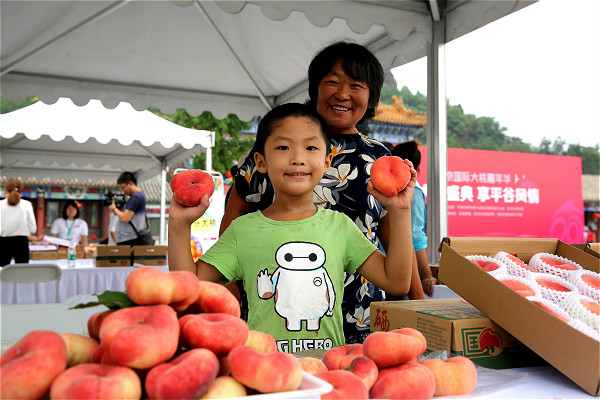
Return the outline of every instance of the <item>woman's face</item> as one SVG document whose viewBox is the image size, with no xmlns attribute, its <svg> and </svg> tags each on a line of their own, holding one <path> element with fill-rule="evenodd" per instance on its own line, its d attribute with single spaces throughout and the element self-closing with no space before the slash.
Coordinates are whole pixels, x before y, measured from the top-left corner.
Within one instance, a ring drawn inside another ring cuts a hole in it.
<svg viewBox="0 0 600 400">
<path fill-rule="evenodd" d="M 356 125 L 363 117 L 368 107 L 369 97 L 370 93 L 368 85 L 364 82 L 351 78 L 342 68 L 340 61 L 336 61 L 329 73 L 323 77 L 318 87 L 317 111 L 325 120 L 331 132 L 349 134 L 357 132 Z"/>
<path fill-rule="evenodd" d="M 68 206 L 66 210 L 66 214 L 68 218 L 74 218 L 77 213 L 77 208 L 73 206 Z"/>
</svg>

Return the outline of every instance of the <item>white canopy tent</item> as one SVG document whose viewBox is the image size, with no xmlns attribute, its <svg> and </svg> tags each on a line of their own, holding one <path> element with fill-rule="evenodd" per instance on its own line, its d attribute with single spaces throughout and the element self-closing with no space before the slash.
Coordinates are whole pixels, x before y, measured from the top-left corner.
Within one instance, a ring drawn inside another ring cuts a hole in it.
<svg viewBox="0 0 600 400">
<path fill-rule="evenodd" d="M 307 96 L 307 67 L 313 55 L 327 43 L 340 38 L 349 38 L 368 47 L 379 59 L 386 70 L 428 55 L 428 199 L 428 233 L 431 241 L 430 258 L 435 263 L 437 256 L 432 250 L 446 233 L 446 137 L 444 44 L 530 4 L 536 0 L 435 0 L 253 1 L 166 0 L 78 1 L 25 1 L 3 0 L 0 4 L 0 81 L 2 93 L 10 99 L 20 100 L 27 95 L 39 96 L 43 101 L 53 102 L 60 97 L 68 97 L 80 105 L 95 97 L 111 108 L 124 99 L 140 111 L 153 104 L 168 114 L 181 106 L 195 116 L 207 109 L 220 119 L 231 112 L 246 120 L 262 114 L 275 105 L 291 101 L 304 101 Z"/>
<path fill-rule="evenodd" d="M 62 98 L 50 106 L 41 102 L 0 116 L 0 176 L 2 180 L 17 177 L 29 182 L 50 183 L 61 183 L 65 186 L 76 186 L 80 185 L 101 186 L 115 185 L 117 177 L 124 171 L 134 172 L 139 182 L 161 174 L 160 242 L 165 242 L 165 218 L 166 168 L 201 152 L 206 152 L 206 169 L 211 171 L 211 150 L 215 142 L 214 132 L 189 129 L 170 122 L 148 111 L 137 111 L 124 101 L 113 109 L 107 109 L 97 100 L 91 100 L 86 106 L 78 107 L 69 99 Z"/>
</svg>

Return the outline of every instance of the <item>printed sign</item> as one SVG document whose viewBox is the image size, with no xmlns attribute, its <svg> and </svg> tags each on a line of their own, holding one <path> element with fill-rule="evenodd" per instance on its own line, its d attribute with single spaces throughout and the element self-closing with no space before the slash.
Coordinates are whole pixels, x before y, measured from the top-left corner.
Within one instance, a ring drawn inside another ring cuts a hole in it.
<svg viewBox="0 0 600 400">
<path fill-rule="evenodd" d="M 582 186 L 582 163 L 579 157 L 449 148 L 447 173 L 448 235 L 455 237 L 524 237 L 555 238 L 568 243 L 581 243 L 583 235 L 584 217 Z M 427 146 L 420 146 L 422 157 L 418 182 L 426 194 L 427 178 Z"/>
</svg>

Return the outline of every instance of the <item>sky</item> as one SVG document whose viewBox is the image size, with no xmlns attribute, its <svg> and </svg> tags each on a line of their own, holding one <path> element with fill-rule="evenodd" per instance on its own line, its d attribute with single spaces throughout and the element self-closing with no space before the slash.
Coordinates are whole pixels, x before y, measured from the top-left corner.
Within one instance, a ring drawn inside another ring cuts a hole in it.
<svg viewBox="0 0 600 400">
<path fill-rule="evenodd" d="M 451 105 L 461 105 L 465 113 L 494 118 L 505 130 L 507 136 L 519 137 L 525 142 L 538 146 L 545 136 L 553 142 L 560 136 L 568 144 L 594 146 L 600 143 L 600 0 L 541 0 L 533 4 L 446 44 L 446 95 Z M 426 57 L 391 70 L 400 88 L 407 86 L 413 94 L 418 91 L 427 94 L 426 69 Z"/>
</svg>

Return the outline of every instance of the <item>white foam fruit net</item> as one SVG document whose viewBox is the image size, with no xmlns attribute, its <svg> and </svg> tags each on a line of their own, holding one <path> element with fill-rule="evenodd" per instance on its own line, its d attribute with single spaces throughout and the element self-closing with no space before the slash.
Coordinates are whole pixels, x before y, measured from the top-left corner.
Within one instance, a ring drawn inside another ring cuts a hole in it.
<svg viewBox="0 0 600 400">
<path fill-rule="evenodd" d="M 541 297 L 541 293 L 538 287 L 532 282 L 526 278 L 518 276 L 509 275 L 503 275 L 495 276 L 496 279 L 504 284 L 524 297 L 528 297 L 533 296 Z"/>
<path fill-rule="evenodd" d="M 569 275 L 575 271 L 584 269 L 580 265 L 575 262 L 563 257 L 549 253 L 537 253 L 529 261 L 528 265 L 538 273 L 548 273 L 559 276 L 565 279 L 567 279 Z"/>
<path fill-rule="evenodd" d="M 504 262 L 507 268 L 508 274 L 515 276 L 524 277 L 533 272 L 537 272 L 517 257 L 506 252 L 501 251 L 496 254 L 494 258 Z"/>
<path fill-rule="evenodd" d="M 568 322 L 568 326 L 569 325 L 597 341 L 600 341 L 600 333 L 599 331 L 594 329 L 582 321 L 577 319 L 572 319 Z"/>
<path fill-rule="evenodd" d="M 600 303 L 600 274 L 589 270 L 582 269 L 575 271 L 569 275 L 568 280 L 575 285 L 579 292 L 584 295 L 590 297 L 596 301 Z"/>
<path fill-rule="evenodd" d="M 590 297 L 581 294 L 576 292 L 573 292 L 562 300 L 558 305 L 562 308 L 574 319 L 580 320 L 596 331 L 600 330 L 600 304 Z"/>
<path fill-rule="evenodd" d="M 559 303 L 572 292 L 578 292 L 576 287 L 565 279 L 555 275 L 547 273 L 533 273 L 526 278 L 540 289 L 541 296 L 559 305 Z"/>
<path fill-rule="evenodd" d="M 527 299 L 546 311 L 552 314 L 559 319 L 567 323 L 573 318 L 563 309 L 558 305 L 552 301 L 545 298 L 541 296 L 528 296 Z"/>
<path fill-rule="evenodd" d="M 508 274 L 506 265 L 503 261 L 486 256 L 480 255 L 472 255 L 464 257 L 476 264 L 482 269 L 487 272 L 491 275 L 495 277 Z"/>
</svg>

